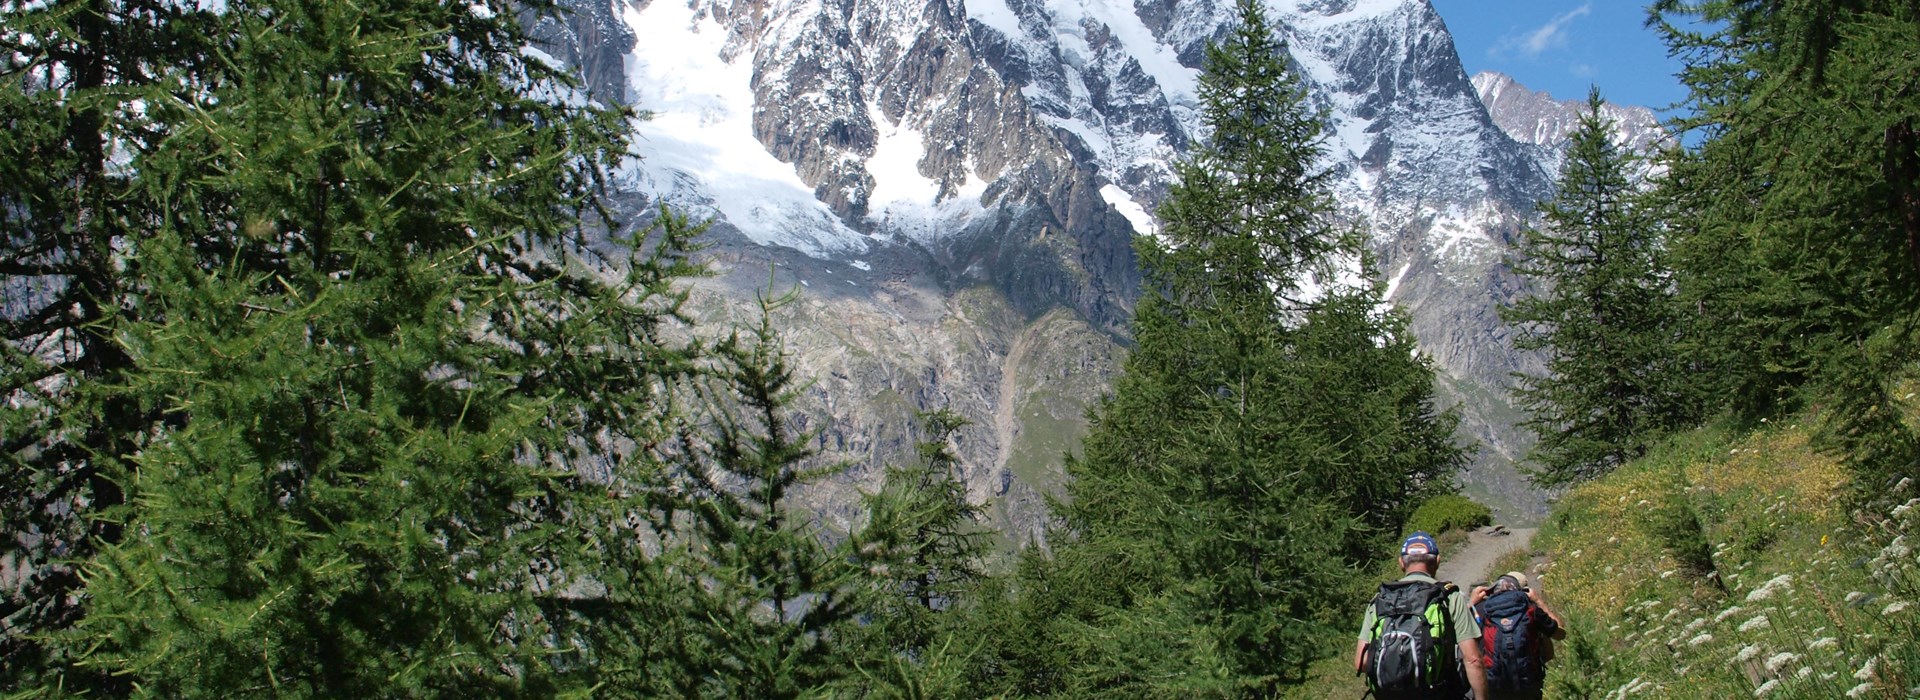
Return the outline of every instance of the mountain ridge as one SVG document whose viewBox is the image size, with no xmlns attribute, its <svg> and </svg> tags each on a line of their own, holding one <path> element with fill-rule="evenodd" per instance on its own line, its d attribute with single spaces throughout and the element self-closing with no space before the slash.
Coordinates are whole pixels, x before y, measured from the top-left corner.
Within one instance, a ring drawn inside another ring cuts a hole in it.
<svg viewBox="0 0 1920 700">
<path fill-rule="evenodd" d="M 1172 178 L 1170 164 L 1202 134 L 1192 85 L 1207 42 L 1224 32 L 1231 8 L 1219 2 L 1084 0 L 845 0 L 834 4 L 755 0 L 575 0 L 576 14 L 538 27 L 562 60 L 581 67 L 596 96 L 623 85 L 619 98 L 655 114 L 635 127 L 641 160 L 616 182 L 636 217 L 662 202 L 712 218 L 722 276 L 709 284 L 717 308 L 774 283 L 802 288 L 873 326 L 796 339 L 793 350 L 855 397 L 902 392 L 902 405 L 814 402 L 816 421 L 862 427 L 837 455 L 876 464 L 910 455 L 912 410 L 951 406 L 974 422 L 957 439 L 975 498 L 1033 504 L 1058 479 L 1041 464 L 1009 463 L 1042 443 L 1068 449 L 1123 354 L 1125 326 L 1139 282 L 1130 240 L 1153 231 L 1150 214 Z M 1443 21 L 1424 0 L 1269 2 L 1311 102 L 1328 114 L 1324 161 L 1343 217 L 1365 228 L 1390 296 L 1440 371 L 1443 394 L 1465 414 L 1462 435 L 1487 445 L 1463 480 L 1469 491 L 1520 516 L 1543 513 L 1544 497 L 1526 485 L 1512 464 L 1527 447 L 1506 394 L 1511 372 L 1538 369 L 1538 360 L 1514 351 L 1496 308 L 1525 288 L 1504 266 L 1505 249 L 1552 187 L 1543 151 L 1500 128 L 1462 67 Z M 1105 344 L 1077 377 L 1008 377 L 1016 338 L 1037 331 Z M 875 478 L 865 471 L 841 479 L 817 503 L 836 519 L 850 517 L 851 493 Z M 1024 506 L 997 516 L 1015 541 L 1041 531 L 1045 510 Z M 853 338 L 899 337 L 905 352 L 845 353 L 843 345 Z M 985 354 L 976 361 L 934 360 L 965 345 Z M 1022 414 L 1006 403 L 1043 407 Z"/>
</svg>

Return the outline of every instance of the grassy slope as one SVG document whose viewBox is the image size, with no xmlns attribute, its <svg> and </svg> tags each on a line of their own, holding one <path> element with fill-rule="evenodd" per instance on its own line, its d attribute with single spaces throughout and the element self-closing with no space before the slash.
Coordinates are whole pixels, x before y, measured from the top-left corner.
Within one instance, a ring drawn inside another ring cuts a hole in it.
<svg viewBox="0 0 1920 700">
<path fill-rule="evenodd" d="M 1552 560 L 1539 585 L 1574 628 L 1551 669 L 1549 697 L 1768 698 L 1904 698 L 1920 694 L 1920 616 L 1920 571 L 1907 541 L 1920 532 L 1920 507 L 1852 512 L 1845 506 L 1846 472 L 1832 459 L 1809 446 L 1809 428 L 1775 424 L 1743 436 L 1711 429 L 1681 437 L 1648 457 L 1568 493 L 1558 503 L 1535 543 Z M 1899 504 L 1919 494 L 1911 483 L 1882 501 Z"/>
</svg>

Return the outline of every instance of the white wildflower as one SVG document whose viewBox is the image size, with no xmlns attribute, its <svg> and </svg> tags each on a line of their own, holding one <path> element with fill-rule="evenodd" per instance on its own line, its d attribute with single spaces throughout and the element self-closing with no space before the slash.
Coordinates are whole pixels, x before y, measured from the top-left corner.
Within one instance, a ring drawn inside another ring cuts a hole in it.
<svg viewBox="0 0 1920 700">
<path fill-rule="evenodd" d="M 1769 628 L 1771 623 L 1765 614 L 1760 614 L 1740 624 L 1737 628 L 1739 632 L 1745 633 Z"/>
<path fill-rule="evenodd" d="M 1902 491 L 1909 487 L 1913 483 L 1911 478 L 1907 477 L 1903 477 L 1894 487 L 1894 491 Z M 1905 398 L 1912 398 L 1915 394 L 1910 392 Z"/>
<path fill-rule="evenodd" d="M 1802 658 L 1800 654 L 1789 652 L 1782 652 L 1769 658 L 1765 661 L 1764 665 L 1769 672 L 1775 673 L 1779 673 L 1781 668 Z"/>
<path fill-rule="evenodd" d="M 1865 593 L 1858 591 L 1851 591 L 1844 596 L 1844 601 L 1849 604 L 1855 603 L 1866 596 Z"/>
<path fill-rule="evenodd" d="M 1911 502 L 1899 505 L 1892 509 L 1891 514 L 1894 518 L 1904 518 L 1908 512 L 1913 508 Z"/>
<path fill-rule="evenodd" d="M 1715 616 L 1714 620 L 1716 623 L 1723 622 L 1728 618 L 1743 611 L 1740 606 L 1733 606 Z"/>
<path fill-rule="evenodd" d="M 1776 679 L 1768 681 L 1754 690 L 1753 697 L 1762 697 L 1771 692 L 1779 686 L 1779 681 Z"/>
<path fill-rule="evenodd" d="M 1882 550 L 1882 555 L 1889 558 L 1900 558 L 1908 556 L 1912 551 L 1907 544 L 1903 535 L 1895 538 L 1889 545 Z"/>
<path fill-rule="evenodd" d="M 1734 663 L 1743 663 L 1754 658 L 1761 652 L 1757 645 L 1750 644 L 1745 646 L 1737 653 L 1733 659 Z"/>
<path fill-rule="evenodd" d="M 1849 690 L 1845 695 L 1849 698 L 1857 698 L 1864 697 L 1871 689 L 1872 683 L 1862 683 Z"/>
<path fill-rule="evenodd" d="M 1865 682 L 1871 680 L 1876 676 L 1877 668 L 1877 657 L 1873 657 L 1868 659 L 1864 665 L 1853 674 L 1854 679 Z"/>
<path fill-rule="evenodd" d="M 1809 651 L 1821 651 L 1835 649 L 1838 645 L 1838 640 L 1833 637 L 1823 637 L 1810 643 L 1808 647 Z"/>
<path fill-rule="evenodd" d="M 1579 558 L 1583 552 L 1583 550 L 1577 549 L 1569 553 L 1569 556 L 1573 558 Z"/>
<path fill-rule="evenodd" d="M 1809 666 L 1803 666 L 1798 669 L 1794 675 L 1794 678 L 1799 679 L 1803 679 L 1809 676 L 1813 673 L 1813 668 Z"/>
<path fill-rule="evenodd" d="M 1786 592 L 1791 590 L 1791 574 L 1782 574 L 1766 582 L 1751 592 L 1746 597 L 1746 601 L 1753 602 L 1769 599 L 1777 592 Z"/>
<path fill-rule="evenodd" d="M 1659 576 L 1659 578 L 1664 579 L 1670 578 L 1676 574 L 1678 570 L 1667 570 L 1662 572 Z"/>
<path fill-rule="evenodd" d="M 1882 616 L 1891 615 L 1903 611 L 1908 607 L 1908 603 L 1904 601 L 1897 601 L 1887 605 L 1882 612 Z"/>
</svg>

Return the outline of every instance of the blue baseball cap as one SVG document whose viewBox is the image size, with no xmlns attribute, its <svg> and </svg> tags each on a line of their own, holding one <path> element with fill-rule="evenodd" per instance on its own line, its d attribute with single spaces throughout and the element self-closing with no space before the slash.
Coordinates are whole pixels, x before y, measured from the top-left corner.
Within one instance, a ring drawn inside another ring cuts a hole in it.
<svg viewBox="0 0 1920 700">
<path fill-rule="evenodd" d="M 1440 553 L 1437 543 L 1432 536 L 1425 532 L 1421 531 L 1412 534 L 1404 540 L 1399 554 L 1403 557 L 1415 554 L 1426 554 L 1436 556 Z"/>
</svg>

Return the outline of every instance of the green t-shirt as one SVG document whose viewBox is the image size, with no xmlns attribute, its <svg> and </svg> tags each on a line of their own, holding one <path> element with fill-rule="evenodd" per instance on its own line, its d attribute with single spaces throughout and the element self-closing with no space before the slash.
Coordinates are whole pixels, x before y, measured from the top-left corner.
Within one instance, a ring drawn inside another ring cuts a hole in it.
<svg viewBox="0 0 1920 700">
<path fill-rule="evenodd" d="M 1478 625 L 1474 623 L 1466 593 L 1456 589 L 1449 595 L 1447 603 L 1455 632 L 1456 642 L 1462 642 L 1479 639 L 1482 633 Z M 1371 632 L 1377 620 L 1373 605 L 1369 602 L 1366 608 L 1359 634 L 1358 641 L 1364 643 L 1370 641 Z M 1432 577 L 1423 573 L 1413 572 L 1405 575 L 1400 581 L 1415 581 L 1438 582 Z"/>
</svg>

